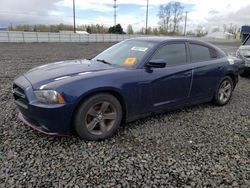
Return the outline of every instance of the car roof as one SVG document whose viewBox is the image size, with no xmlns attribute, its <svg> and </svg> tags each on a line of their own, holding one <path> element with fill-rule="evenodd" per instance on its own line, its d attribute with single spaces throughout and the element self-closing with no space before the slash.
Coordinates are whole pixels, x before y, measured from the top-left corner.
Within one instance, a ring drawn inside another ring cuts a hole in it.
<svg viewBox="0 0 250 188">
<path fill-rule="evenodd" d="M 150 37 L 140 37 L 129 39 L 130 40 L 139 40 L 143 41 L 156 42 L 160 43 L 163 42 L 180 41 L 193 42 L 200 42 L 204 43 L 204 42 L 197 40 L 189 38 L 179 37 L 154 37 L 148 36 Z"/>
<path fill-rule="evenodd" d="M 208 42 L 203 41 L 191 38 L 179 37 L 154 37 L 150 36 L 148 37 L 140 37 L 128 39 L 129 40 L 146 41 L 150 42 L 154 42 L 158 44 L 160 44 L 168 42 L 189 42 L 197 44 L 206 46 L 217 50 L 222 52 L 221 49 L 220 49 L 216 46 Z"/>
<path fill-rule="evenodd" d="M 201 45 L 206 46 L 213 49 L 217 50 L 222 56 L 227 55 L 221 49 L 214 45 L 208 42 L 203 41 L 195 39 L 182 37 L 155 37 L 149 36 L 147 37 L 140 37 L 128 39 L 126 40 L 132 40 L 143 41 L 154 42 L 160 45 L 167 42 L 189 42 Z"/>
</svg>

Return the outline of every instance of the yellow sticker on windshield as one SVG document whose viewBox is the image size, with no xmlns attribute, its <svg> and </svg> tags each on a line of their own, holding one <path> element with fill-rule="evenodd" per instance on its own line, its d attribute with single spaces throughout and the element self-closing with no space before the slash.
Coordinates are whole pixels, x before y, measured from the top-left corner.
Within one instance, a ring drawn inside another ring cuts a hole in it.
<svg viewBox="0 0 250 188">
<path fill-rule="evenodd" d="M 137 60 L 136 58 L 127 58 L 124 62 L 125 65 L 132 65 L 136 64 Z"/>
</svg>

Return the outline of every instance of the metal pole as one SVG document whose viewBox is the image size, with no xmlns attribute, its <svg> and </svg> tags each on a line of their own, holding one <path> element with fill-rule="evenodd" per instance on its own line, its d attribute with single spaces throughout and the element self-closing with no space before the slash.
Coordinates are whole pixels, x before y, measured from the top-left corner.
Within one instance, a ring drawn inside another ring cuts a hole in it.
<svg viewBox="0 0 250 188">
<path fill-rule="evenodd" d="M 185 21 L 184 32 L 184 36 L 186 36 L 186 32 L 187 20 L 187 10 L 186 12 Z"/>
<path fill-rule="evenodd" d="M 117 0 L 114 0 L 114 27 L 116 24 L 116 15 L 117 17 L 116 10 L 117 7 L 116 2 Z"/>
<path fill-rule="evenodd" d="M 75 14 L 75 0 L 73 0 L 73 15 L 74 29 L 74 33 L 76 33 L 76 27 Z"/>
<path fill-rule="evenodd" d="M 22 34 L 23 42 L 25 42 L 24 33 L 23 31 Z"/>
<path fill-rule="evenodd" d="M 10 34 L 8 30 L 7 32 L 8 42 L 10 42 Z"/>
<path fill-rule="evenodd" d="M 146 15 L 146 26 L 145 33 L 147 36 L 148 31 L 147 33 L 148 28 L 147 30 L 148 24 L 148 8 L 149 0 L 147 0 L 147 4 Z"/>
</svg>

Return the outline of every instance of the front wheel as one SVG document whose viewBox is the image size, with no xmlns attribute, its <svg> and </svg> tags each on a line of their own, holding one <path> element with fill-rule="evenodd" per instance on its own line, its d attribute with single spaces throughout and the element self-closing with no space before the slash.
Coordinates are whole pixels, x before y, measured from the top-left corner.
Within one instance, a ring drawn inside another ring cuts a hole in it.
<svg viewBox="0 0 250 188">
<path fill-rule="evenodd" d="M 226 76 L 221 82 L 218 89 L 217 90 L 214 96 L 214 101 L 213 101 L 215 105 L 222 106 L 228 103 L 231 98 L 234 87 L 232 78 L 228 76 Z"/>
<path fill-rule="evenodd" d="M 118 128 L 121 122 L 122 116 L 122 108 L 118 100 L 114 96 L 104 93 L 94 95 L 87 99 L 78 109 L 77 113 L 75 117 L 75 129 L 77 134 L 82 138 L 89 140 L 101 140 L 109 137 L 114 134 L 114 133 Z"/>
</svg>

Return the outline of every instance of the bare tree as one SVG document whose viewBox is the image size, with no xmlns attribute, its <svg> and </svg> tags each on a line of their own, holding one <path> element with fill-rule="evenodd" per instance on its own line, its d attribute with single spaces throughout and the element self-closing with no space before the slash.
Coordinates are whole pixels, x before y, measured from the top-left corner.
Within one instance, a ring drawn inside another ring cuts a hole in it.
<svg viewBox="0 0 250 188">
<path fill-rule="evenodd" d="M 238 29 L 238 26 L 237 25 L 233 25 L 232 22 L 228 28 L 227 26 L 227 32 L 232 34 L 236 34 Z"/>
<path fill-rule="evenodd" d="M 172 15 L 172 2 L 171 2 L 166 5 L 165 6 L 163 5 L 160 6 L 158 15 L 162 24 L 161 24 L 166 31 L 167 33 L 169 29 L 170 20 Z"/>
<path fill-rule="evenodd" d="M 221 31 L 220 30 L 220 28 L 219 27 L 215 27 L 212 29 L 212 33 L 217 32 Z"/>
<path fill-rule="evenodd" d="M 174 33 L 174 34 L 178 32 L 179 24 L 180 22 L 183 18 L 183 7 L 180 2 L 169 2 L 169 3 L 165 5 L 161 5 L 159 8 L 159 12 L 158 15 L 160 20 L 160 24 L 162 28 L 164 28 L 166 32 L 170 32 Z"/>
<path fill-rule="evenodd" d="M 172 5 L 173 17 L 174 15 L 173 20 L 173 32 L 174 34 L 177 30 L 180 22 L 183 18 L 183 8 L 184 8 L 181 4 L 180 2 L 173 2 Z"/>
<path fill-rule="evenodd" d="M 226 32 L 227 30 L 227 25 L 225 24 L 223 24 L 223 31 Z"/>
<path fill-rule="evenodd" d="M 196 35 L 197 37 L 201 37 L 207 35 L 207 32 L 204 26 L 200 25 L 198 25 L 195 31 L 196 31 Z"/>
<path fill-rule="evenodd" d="M 232 23 L 228 25 L 224 24 L 223 26 L 224 34 L 226 32 L 230 34 L 231 34 L 236 38 L 237 33 L 239 29 L 237 25 L 236 24 L 232 24 Z"/>
</svg>

